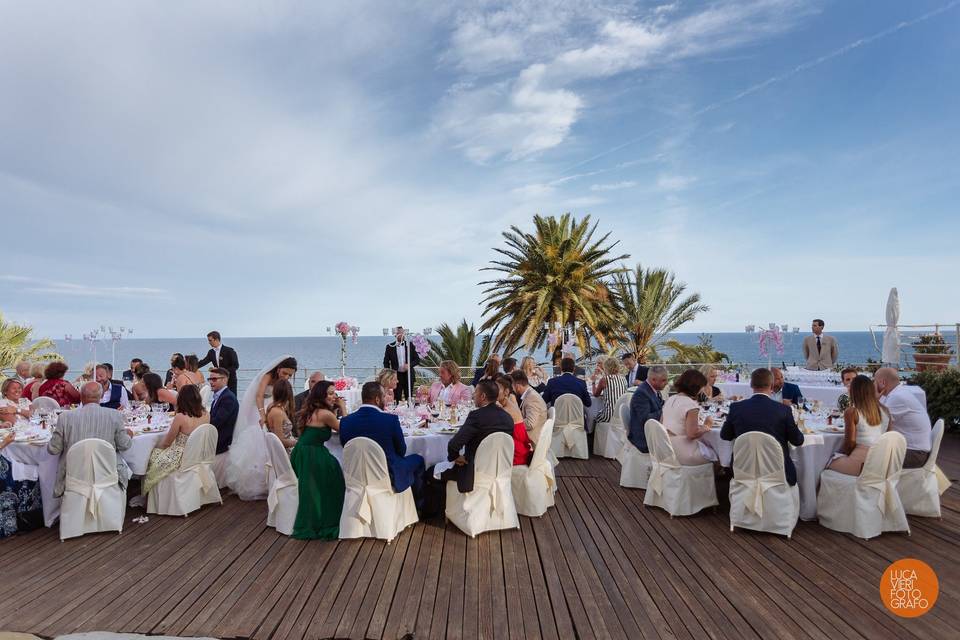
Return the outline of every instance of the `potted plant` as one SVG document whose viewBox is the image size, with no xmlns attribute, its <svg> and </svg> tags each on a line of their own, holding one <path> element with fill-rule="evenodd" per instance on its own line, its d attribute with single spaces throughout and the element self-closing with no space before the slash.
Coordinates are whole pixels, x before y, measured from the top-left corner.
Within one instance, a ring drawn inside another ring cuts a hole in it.
<svg viewBox="0 0 960 640">
<path fill-rule="evenodd" d="M 942 370 L 947 368 L 954 351 L 939 333 L 919 335 L 912 343 L 917 371 Z"/>
</svg>

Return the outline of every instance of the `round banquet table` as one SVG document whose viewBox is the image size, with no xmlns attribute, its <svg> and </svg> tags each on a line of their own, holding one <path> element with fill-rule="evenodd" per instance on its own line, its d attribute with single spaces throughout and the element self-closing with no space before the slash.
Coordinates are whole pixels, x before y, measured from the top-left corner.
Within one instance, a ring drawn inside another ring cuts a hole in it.
<svg viewBox="0 0 960 640">
<path fill-rule="evenodd" d="M 790 455 L 796 469 L 798 490 L 800 499 L 800 518 L 804 520 L 816 520 L 817 490 L 820 475 L 843 444 L 843 431 L 839 433 L 819 432 L 804 435 L 804 443 L 799 447 L 790 446 Z M 733 442 L 720 439 L 720 427 L 716 427 L 702 436 L 703 441 L 717 453 L 721 466 L 732 467 Z"/>
<path fill-rule="evenodd" d="M 426 435 L 415 435 L 409 434 L 405 431 L 404 439 L 406 444 L 406 455 L 419 454 L 424 458 L 425 466 L 429 467 L 443 461 L 446 461 L 448 456 L 447 446 L 454 433 L 438 433 L 425 430 Z M 325 445 L 338 461 L 342 461 L 343 447 L 340 441 L 339 434 L 334 433 Z"/>
</svg>

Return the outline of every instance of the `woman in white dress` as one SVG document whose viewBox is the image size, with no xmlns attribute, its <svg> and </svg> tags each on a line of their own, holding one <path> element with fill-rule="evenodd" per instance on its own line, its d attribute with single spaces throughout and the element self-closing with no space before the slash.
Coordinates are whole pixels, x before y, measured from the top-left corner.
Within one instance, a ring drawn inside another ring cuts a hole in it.
<svg viewBox="0 0 960 640">
<path fill-rule="evenodd" d="M 266 414 L 264 398 L 266 390 L 277 380 L 282 379 L 289 380 L 295 373 L 297 366 L 296 359 L 291 356 L 283 356 L 272 361 L 253 379 L 243 395 L 229 453 L 229 461 L 226 473 L 227 485 L 243 500 L 258 500 L 265 499 L 268 492 L 266 468 L 267 452 L 264 437 L 264 429 Z"/>
<path fill-rule="evenodd" d="M 857 375 L 851 383 L 849 391 L 850 405 L 844 412 L 845 428 L 844 444 L 841 449 L 842 453 L 829 464 L 828 468 L 847 475 L 859 475 L 871 446 L 876 443 L 882 434 L 887 430 L 889 423 L 889 414 L 886 408 L 878 402 L 876 387 L 871 379 L 863 375 Z"/>
<path fill-rule="evenodd" d="M 711 417 L 707 417 L 702 427 L 699 420 L 700 406 L 696 399 L 701 390 L 706 384 L 706 377 L 696 369 L 690 369 L 682 373 L 673 386 L 677 393 L 666 400 L 662 412 L 662 423 L 668 432 L 679 463 L 683 465 L 696 465 L 705 464 L 717 459 L 715 454 L 700 438 L 709 431 L 713 423 Z M 714 454 L 709 458 L 705 457 L 705 453 Z"/>
</svg>

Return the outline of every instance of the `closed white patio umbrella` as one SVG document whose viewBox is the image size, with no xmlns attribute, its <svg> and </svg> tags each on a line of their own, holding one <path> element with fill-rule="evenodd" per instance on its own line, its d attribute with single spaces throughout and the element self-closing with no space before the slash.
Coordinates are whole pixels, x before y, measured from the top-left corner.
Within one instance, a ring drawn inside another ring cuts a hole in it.
<svg viewBox="0 0 960 640">
<path fill-rule="evenodd" d="M 898 292 L 896 287 L 893 287 L 889 294 L 886 306 L 886 328 L 884 336 L 882 351 L 882 363 L 886 365 L 890 365 L 895 367 L 899 366 L 900 356 L 899 335 L 897 327 L 899 321 L 900 309 Z"/>
</svg>

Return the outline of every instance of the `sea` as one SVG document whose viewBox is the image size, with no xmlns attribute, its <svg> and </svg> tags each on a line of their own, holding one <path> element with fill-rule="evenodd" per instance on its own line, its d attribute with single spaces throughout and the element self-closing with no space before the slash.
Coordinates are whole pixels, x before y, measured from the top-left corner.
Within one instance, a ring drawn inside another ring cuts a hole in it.
<svg viewBox="0 0 960 640">
<path fill-rule="evenodd" d="M 238 353 L 240 368 L 239 380 L 241 389 L 267 363 L 279 356 L 292 355 L 297 359 L 299 368 L 297 377 L 302 382 L 308 372 L 320 369 L 330 377 L 340 375 L 341 341 L 337 336 L 308 337 L 259 337 L 225 338 L 224 343 L 234 348 Z M 161 374 L 167 371 L 170 355 L 174 352 L 204 356 L 209 349 L 206 339 L 201 336 L 194 338 L 135 338 L 93 343 L 77 340 L 55 340 L 56 348 L 71 368 L 70 376 L 78 376 L 85 364 L 94 360 L 113 362 L 118 375 L 129 366 L 130 358 L 139 357 Z M 686 344 L 697 344 L 701 335 L 709 335 L 715 349 L 728 355 L 729 362 L 749 366 L 767 365 L 769 359 L 760 355 L 757 333 L 737 332 L 677 333 L 670 336 Z M 356 343 L 348 339 L 346 347 L 346 374 L 362 380 L 374 374 L 382 365 L 385 345 L 394 339 L 386 336 L 359 336 Z M 868 359 L 879 360 L 883 333 L 857 332 L 832 332 L 840 347 L 840 360 L 845 363 L 864 364 Z M 778 354 L 771 344 L 769 361 L 774 364 L 803 364 L 801 349 L 804 333 L 786 333 L 784 337 L 784 354 Z M 548 362 L 548 357 L 543 351 L 533 354 L 541 362 Z M 955 335 L 951 332 L 943 334 L 946 340 L 956 345 Z M 526 353 L 516 353 L 518 358 Z"/>
</svg>

